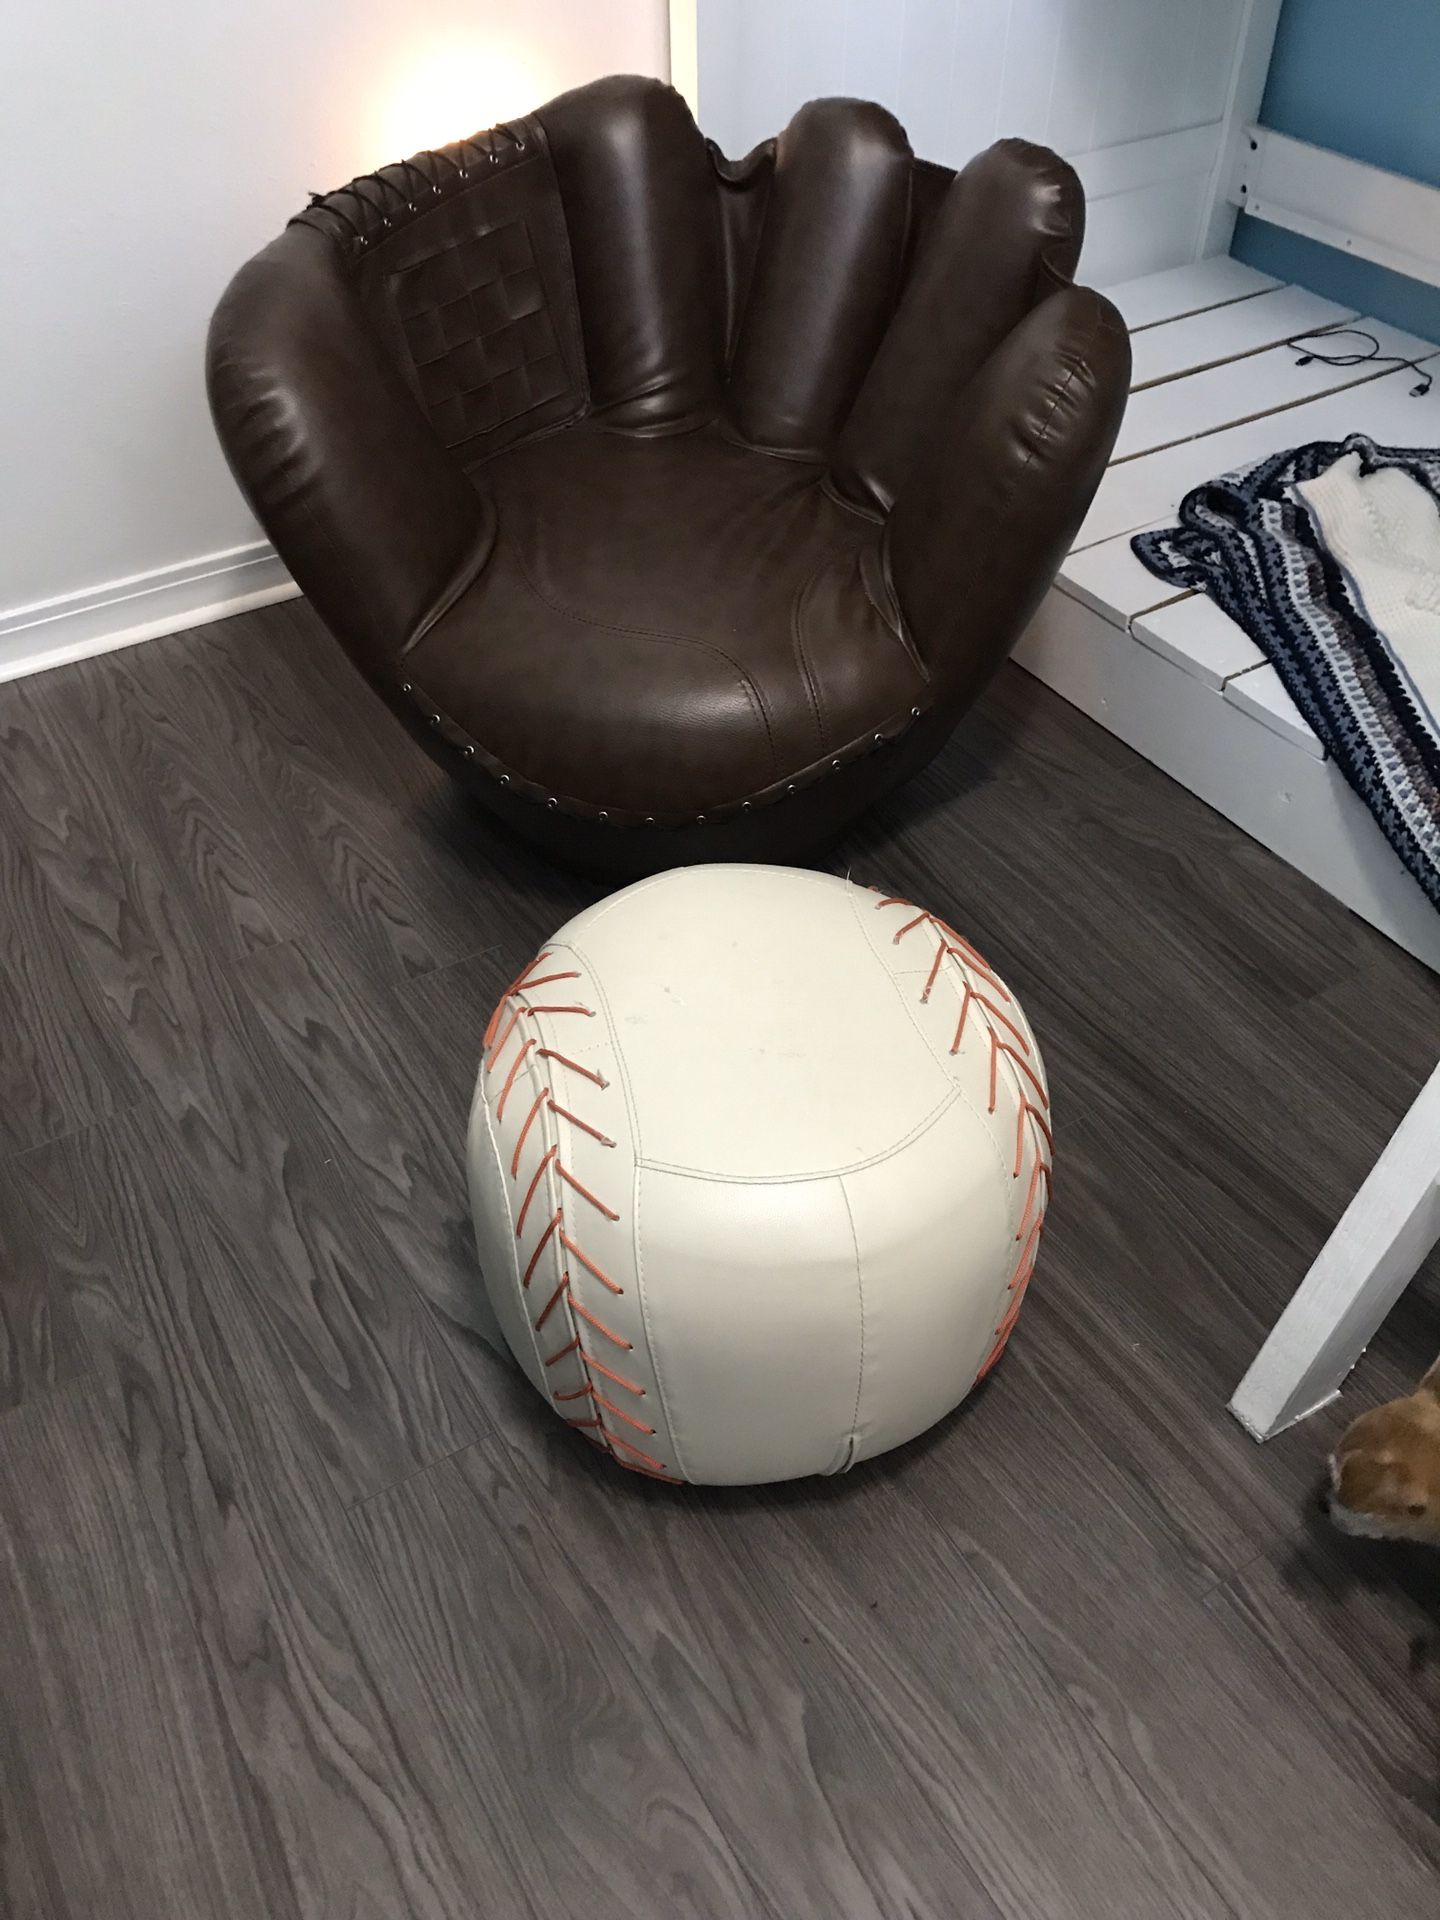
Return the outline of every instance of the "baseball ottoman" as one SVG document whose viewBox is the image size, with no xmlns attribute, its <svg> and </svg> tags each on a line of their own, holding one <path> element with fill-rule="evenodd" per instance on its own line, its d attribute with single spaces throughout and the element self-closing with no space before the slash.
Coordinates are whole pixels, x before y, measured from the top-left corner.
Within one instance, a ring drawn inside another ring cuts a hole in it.
<svg viewBox="0 0 1440 1920">
<path fill-rule="evenodd" d="M 488 1028 L 469 1131 L 469 1175 L 480 1266 L 495 1329 L 556 1416 L 635 1472 L 672 1481 L 743 1484 L 839 1471 L 916 1436 L 959 1403 L 1005 1348 L 1034 1265 L 1050 1188 L 1051 1136 L 1045 1075 L 1034 1036 L 1014 996 L 962 936 L 919 907 L 831 876 L 762 866 L 706 866 L 670 872 L 617 893 L 571 919 L 505 992 Z"/>
</svg>

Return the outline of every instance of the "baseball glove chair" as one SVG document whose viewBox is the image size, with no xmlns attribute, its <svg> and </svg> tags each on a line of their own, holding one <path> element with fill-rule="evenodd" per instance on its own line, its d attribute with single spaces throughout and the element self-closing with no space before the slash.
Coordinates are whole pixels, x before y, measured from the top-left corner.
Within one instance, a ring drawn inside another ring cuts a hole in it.
<svg viewBox="0 0 1440 1920">
<path fill-rule="evenodd" d="M 707 859 L 789 860 L 806 853 L 933 754 L 1023 629 L 1074 535 L 1110 455 L 1128 387 L 1129 339 L 1113 307 L 1073 282 L 1084 219 L 1075 173 L 1049 150 L 1002 140 L 957 173 L 916 159 L 898 122 L 877 104 L 830 99 L 804 105 L 781 136 L 734 163 L 701 137 L 680 95 L 654 80 L 610 78 L 565 94 L 529 117 L 372 173 L 314 201 L 233 279 L 212 321 L 207 365 L 214 420 L 235 474 L 276 548 L 352 661 L 432 752 L 502 818 L 565 859 L 624 876 Z"/>
</svg>

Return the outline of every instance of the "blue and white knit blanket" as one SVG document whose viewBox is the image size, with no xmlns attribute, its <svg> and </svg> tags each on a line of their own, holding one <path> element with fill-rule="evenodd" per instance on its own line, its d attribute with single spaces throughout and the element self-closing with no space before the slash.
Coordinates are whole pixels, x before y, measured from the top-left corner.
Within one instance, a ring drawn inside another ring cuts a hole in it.
<svg viewBox="0 0 1440 1920">
<path fill-rule="evenodd" d="M 1148 568 L 1167 582 L 1208 593 L 1250 636 L 1273 664 L 1292 699 L 1433 903 L 1440 907 L 1440 526 L 1440 450 L 1383 448 L 1357 434 L 1344 442 L 1321 442 L 1277 453 L 1194 489 L 1180 505 L 1180 526 L 1136 535 L 1131 545 Z"/>
</svg>

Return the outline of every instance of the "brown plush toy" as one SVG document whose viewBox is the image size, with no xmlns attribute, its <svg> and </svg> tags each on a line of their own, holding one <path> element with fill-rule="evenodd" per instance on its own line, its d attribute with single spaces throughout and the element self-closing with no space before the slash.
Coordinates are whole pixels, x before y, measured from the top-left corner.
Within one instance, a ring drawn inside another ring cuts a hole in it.
<svg viewBox="0 0 1440 1920">
<path fill-rule="evenodd" d="M 1326 1505 L 1330 1517 L 1343 1532 L 1370 1537 L 1414 1540 L 1440 1546 L 1440 1364 L 1438 1360 L 1411 1394 L 1373 1408 L 1357 1418 L 1342 1435 L 1330 1460 L 1330 1490 Z"/>
</svg>

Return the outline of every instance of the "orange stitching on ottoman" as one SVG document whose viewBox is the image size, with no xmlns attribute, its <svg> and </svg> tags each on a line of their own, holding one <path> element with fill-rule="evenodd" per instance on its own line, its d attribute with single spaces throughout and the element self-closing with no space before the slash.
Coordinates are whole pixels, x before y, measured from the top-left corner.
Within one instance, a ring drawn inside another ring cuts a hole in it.
<svg viewBox="0 0 1440 1920">
<path fill-rule="evenodd" d="M 611 1413 L 633 1429 L 647 1436 L 653 1436 L 657 1430 L 626 1412 L 592 1385 L 590 1391 L 596 1405 Z"/>
<path fill-rule="evenodd" d="M 926 912 L 922 911 L 898 931 L 894 936 L 894 943 L 898 944 L 905 935 L 919 925 L 931 923 L 931 916 Z"/>
<path fill-rule="evenodd" d="M 1043 1107 L 1048 1108 L 1048 1097 L 1041 1082 L 1022 1056 L 1006 1042 L 999 1039 L 993 1027 L 989 1027 L 991 1051 L 989 1112 L 994 1113 L 996 1102 L 996 1081 L 998 1058 L 1002 1054 L 1010 1058 L 1026 1076 L 1035 1090 Z M 975 1000 L 981 1000 L 982 996 L 974 995 Z"/>
<path fill-rule="evenodd" d="M 638 1397 L 646 1397 L 646 1388 L 630 1380 L 598 1360 L 595 1356 L 585 1352 L 583 1356 L 585 1363 L 591 1370 L 600 1374 Z"/>
<path fill-rule="evenodd" d="M 951 943 L 951 951 L 977 969 L 1000 993 L 1008 1003 L 1013 998 L 982 955 L 944 922 L 936 921 L 936 926 L 944 937 Z"/>
<path fill-rule="evenodd" d="M 1025 1241 L 1016 1271 L 1007 1287 L 1007 1291 L 1012 1293 L 1023 1289 L 1035 1264 L 1043 1222 L 1042 1218 L 1036 1218 Z"/>
<path fill-rule="evenodd" d="M 987 996 L 976 991 L 966 977 L 963 981 L 962 1002 L 956 1030 L 950 1049 L 952 1055 L 958 1052 L 963 1036 L 968 1009 L 972 1000 L 979 1002 L 994 1019 L 998 1019 L 1019 1041 L 1026 1054 L 1030 1053 L 1030 1047 L 1019 1030 L 994 1004 Z M 934 967 L 921 998 L 922 1004 L 927 1003 L 937 970 L 946 957 L 963 958 L 958 949 L 942 943 L 937 950 Z M 987 1020 L 993 1044 L 998 1037 Z M 990 1111 L 994 1111 L 993 1094 Z"/>
<path fill-rule="evenodd" d="M 597 1406 L 610 1412 L 635 1430 L 647 1436 L 653 1436 L 656 1429 L 635 1418 L 601 1394 L 591 1381 L 581 1388 L 565 1393 L 556 1392 L 551 1397 L 558 1402 L 569 1402 L 581 1399 L 591 1399 Z"/>
<path fill-rule="evenodd" d="M 611 1293 L 619 1294 L 623 1292 L 623 1288 L 597 1265 L 564 1230 L 562 1225 L 560 1233 L 561 1242 Z"/>
<path fill-rule="evenodd" d="M 1049 1104 L 1047 1092 L 1038 1077 L 1020 1054 L 1007 1042 L 998 1040 L 994 1035 L 992 1029 L 992 1039 L 996 1052 L 1012 1059 L 1020 1072 L 1024 1074 L 1034 1088 L 1043 1109 L 1048 1110 Z"/>
<path fill-rule="evenodd" d="M 571 1294 L 569 1302 L 573 1309 L 594 1328 L 613 1343 L 625 1351 L 633 1351 L 633 1343 L 618 1333 L 601 1320 L 580 1301 Z"/>
<path fill-rule="evenodd" d="M 929 925 L 939 933 L 943 944 L 955 952 L 956 956 L 983 973 L 990 984 L 996 987 L 1008 1002 L 1012 997 L 984 958 L 973 945 L 946 923 L 927 911 L 922 910 L 893 935 L 895 945 L 917 926 Z M 897 905 L 912 908 L 915 903 L 898 896 L 881 897 L 876 906 L 881 909 Z M 879 892 L 873 886 L 870 891 Z"/>
<path fill-rule="evenodd" d="M 612 1221 L 618 1221 L 619 1214 L 596 1196 L 575 1177 L 564 1165 L 557 1162 L 557 1172 L 570 1186 L 606 1217 Z"/>
<path fill-rule="evenodd" d="M 486 1068 L 487 1076 L 491 1072 L 511 1033 L 519 1022 L 521 1010 L 518 1004 L 513 1010 L 503 1032 L 493 1046 Z"/>
<path fill-rule="evenodd" d="M 544 1088 L 535 1098 L 518 1135 L 510 1167 L 510 1174 L 513 1182 L 517 1174 L 520 1156 L 526 1139 L 535 1120 L 547 1104 L 548 1088 Z"/>
<path fill-rule="evenodd" d="M 562 1273 L 560 1280 L 539 1316 L 533 1324 L 536 1332 L 540 1331 L 554 1308 L 566 1294 L 569 1283 L 569 1273 Z"/>
<path fill-rule="evenodd" d="M 921 996 L 922 1004 L 928 1003 L 930 995 L 943 963 L 946 953 L 946 946 L 943 942 L 937 946 L 930 972 Z"/>
<path fill-rule="evenodd" d="M 1022 1099 L 1017 1125 L 1017 1145 L 1016 1160 L 1012 1177 L 1018 1178 L 1023 1160 L 1024 1123 L 1027 1117 L 1033 1120 L 1041 1129 L 1053 1160 L 1054 1145 L 1051 1130 L 1043 1114 L 1026 1099 Z"/>
<path fill-rule="evenodd" d="M 622 1447 L 642 1461 L 659 1477 L 665 1477 L 662 1463 L 620 1435 L 614 1434 L 602 1426 L 601 1430 L 605 1433 L 613 1446 Z M 629 1464 L 621 1460 L 620 1464 L 624 1465 Z"/>
<path fill-rule="evenodd" d="M 520 1212 L 515 1231 L 517 1239 L 522 1239 L 525 1221 L 539 1185 L 548 1166 L 558 1158 L 558 1146 L 551 1146 L 546 1153 L 537 1167 Z"/>
<path fill-rule="evenodd" d="M 1022 1239 L 1029 1221 L 1038 1186 L 1043 1175 L 1046 1187 L 1046 1198 L 1048 1203 L 1050 1184 L 1050 1169 L 1037 1157 L 1032 1173 L 1024 1209 L 1015 1237 L 1017 1242 Z"/>
<path fill-rule="evenodd" d="M 1000 1358 L 1016 1323 L 1035 1266 L 1042 1222 L 1037 1218 L 1016 1274 L 1007 1290 L 1012 1296 L 1010 1304 L 997 1329 L 992 1347 L 976 1374 L 976 1383 L 984 1379 Z"/>
<path fill-rule="evenodd" d="M 575 1294 L 569 1269 L 562 1269 L 553 1291 L 532 1325 L 538 1334 L 557 1307 L 565 1305 L 573 1331 L 572 1338 L 542 1360 L 547 1370 L 571 1354 L 577 1354 L 586 1376 L 582 1387 L 551 1392 L 556 1405 L 588 1400 L 596 1410 L 593 1418 L 567 1417 L 567 1422 L 628 1470 L 677 1485 L 684 1483 L 667 1471 L 665 1465 L 606 1424 L 603 1413 L 648 1437 L 657 1431 L 602 1393 L 594 1377 L 599 1375 L 634 1396 L 644 1398 L 645 1388 L 597 1360 L 583 1345 L 576 1321 L 581 1319 L 622 1352 L 633 1351 L 633 1343 L 598 1317 Z M 551 954 L 546 949 L 507 987 L 486 1028 L 487 1076 L 524 1017 L 567 1014 L 595 1017 L 594 1009 L 582 1004 L 536 1005 L 520 998 L 529 991 L 562 980 L 581 979 L 578 969 L 543 974 L 536 971 Z M 563 1194 L 528 1258 L 521 1289 L 528 1290 L 543 1254 L 552 1241 L 614 1295 L 625 1291 L 567 1231 Z M 609 1221 L 621 1217 L 563 1163 L 558 1142 L 546 1148 L 530 1179 L 515 1225 L 516 1240 L 523 1239 L 529 1212 L 551 1166 L 560 1180 Z M 510 1163 L 511 1181 L 518 1179 L 521 1157 L 535 1123 L 547 1110 L 609 1149 L 616 1140 L 582 1116 L 560 1105 L 548 1083 L 537 1093 L 518 1132 Z M 610 1084 L 602 1074 L 530 1039 L 525 1041 L 509 1069 L 496 1106 L 495 1121 L 501 1123 L 507 1098 L 526 1059 L 553 1060 L 603 1090 Z"/>
<path fill-rule="evenodd" d="M 563 1220 L 563 1210 L 557 1207 L 534 1249 L 522 1280 L 522 1289 L 527 1291 L 536 1266 L 550 1239 Z"/>
<path fill-rule="evenodd" d="M 977 993 L 975 996 L 1004 1027 L 1012 1034 L 1026 1056 L 1030 1054 L 1031 1048 L 1020 1029 L 985 996 Z"/>
<path fill-rule="evenodd" d="M 917 927 L 926 926 L 937 935 L 937 947 L 920 1000 L 926 1004 L 947 958 L 959 963 L 961 996 L 960 1009 L 950 1055 L 960 1050 L 971 1004 L 977 1004 L 990 1043 L 988 1112 L 994 1114 L 998 1099 L 1001 1058 L 1007 1063 L 1006 1079 L 1016 1104 L 1016 1143 L 1012 1179 L 1019 1180 L 1024 1165 L 1027 1140 L 1036 1154 L 1015 1241 L 1022 1246 L 1006 1290 L 1010 1302 L 995 1332 L 993 1343 L 975 1378 L 978 1383 L 998 1361 L 1015 1323 L 1037 1259 L 1040 1238 L 1052 1190 L 1053 1136 L 1046 1115 L 1050 1104 L 1044 1085 L 1026 1058 L 1033 1052 L 1021 1029 L 969 978 L 972 971 L 1009 1006 L 1014 999 L 982 955 L 947 923 L 925 911 L 918 912 L 893 935 L 896 944 Z M 910 910 L 915 904 L 900 896 L 881 896 L 876 910 L 900 906 Z M 1001 1037 L 996 1022 L 1019 1046 Z M 1038 1098 L 1038 1105 L 1030 1097 L 1026 1081 Z"/>
<path fill-rule="evenodd" d="M 542 1048 L 537 1052 L 537 1058 L 556 1061 L 570 1070 L 582 1075 L 603 1090 L 610 1084 L 601 1074 L 574 1061 L 552 1049 Z"/>
<path fill-rule="evenodd" d="M 503 1119 L 505 1105 L 521 1066 L 535 1044 L 533 1038 L 525 1042 L 512 1065 L 505 1081 L 497 1103 L 496 1114 L 497 1123 Z"/>
<path fill-rule="evenodd" d="M 482 1041 L 482 1050 L 488 1050 L 491 1046 L 507 1003 L 515 996 L 526 989 L 527 983 L 526 977 L 532 968 L 538 966 L 549 957 L 549 950 L 545 950 L 520 971 L 505 990 L 495 1008 Z"/>
<path fill-rule="evenodd" d="M 615 1146 L 615 1141 L 598 1128 L 557 1103 L 547 1088 L 550 1110 L 573 1124 L 596 1139 L 602 1146 Z"/>
<path fill-rule="evenodd" d="M 962 1041 L 970 1003 L 976 996 L 967 978 L 962 981 L 962 995 L 959 1015 L 955 1033 L 949 1051 L 952 1056 L 958 1052 Z M 942 944 L 938 957 L 944 959 L 947 950 Z"/>
</svg>

